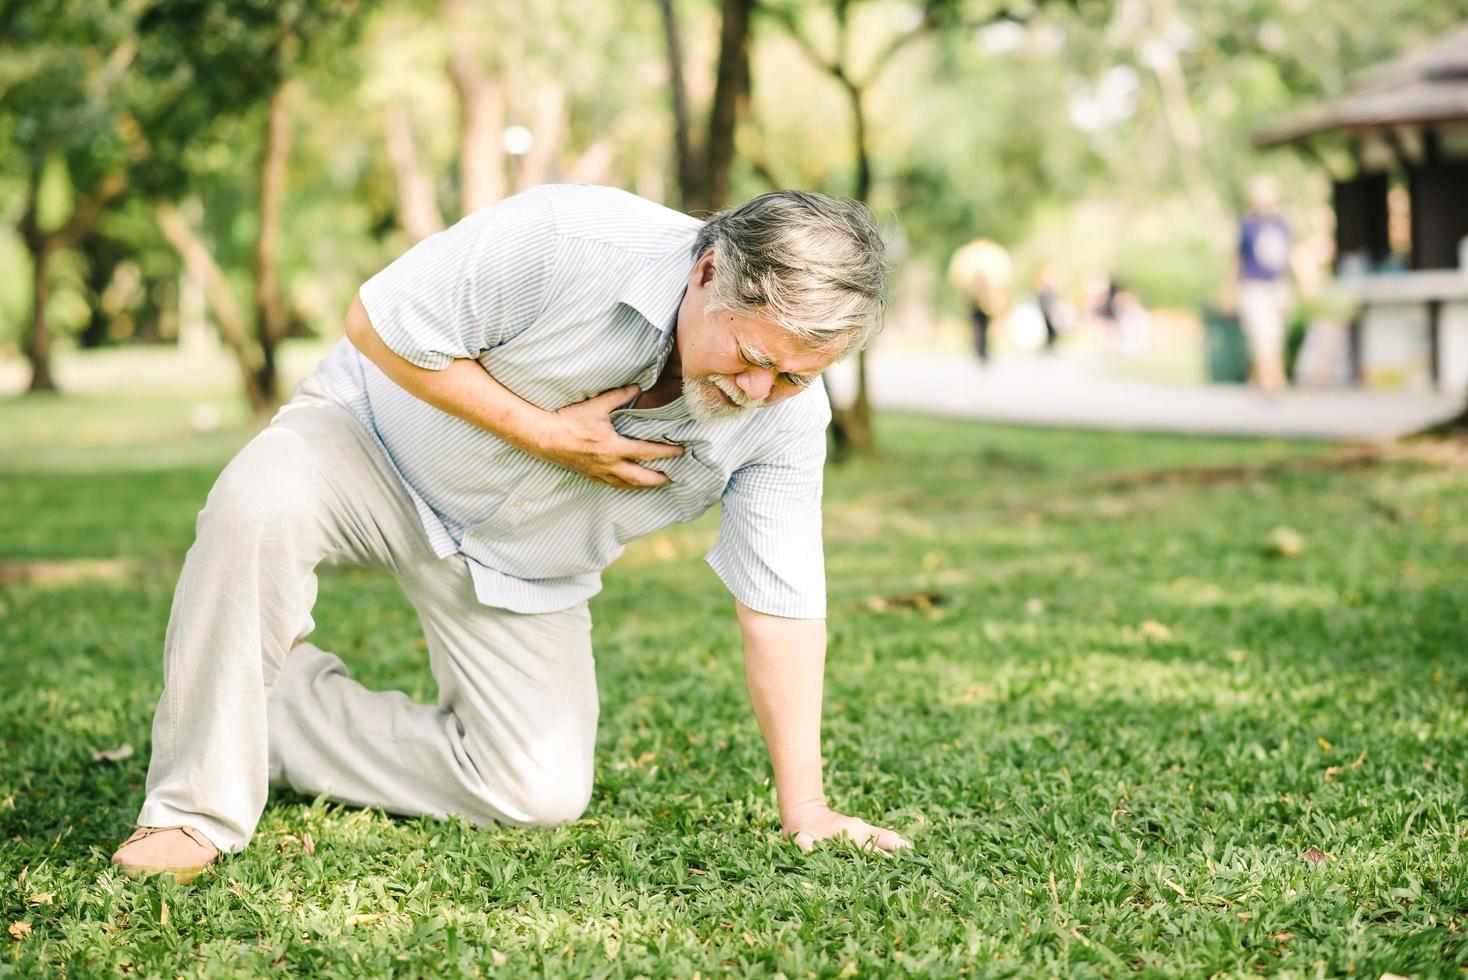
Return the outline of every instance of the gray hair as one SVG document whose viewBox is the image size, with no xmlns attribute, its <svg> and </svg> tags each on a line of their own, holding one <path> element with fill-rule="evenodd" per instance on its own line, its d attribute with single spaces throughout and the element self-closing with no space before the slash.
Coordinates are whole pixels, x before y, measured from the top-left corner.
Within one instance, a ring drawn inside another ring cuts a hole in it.
<svg viewBox="0 0 1468 980">
<path fill-rule="evenodd" d="M 738 207 L 715 213 L 701 228 L 692 249 L 695 260 L 712 248 L 716 270 L 711 285 L 710 307 L 778 323 L 811 349 L 826 351 L 846 343 L 842 356 L 862 349 L 881 329 L 887 301 L 888 264 L 883 241 L 867 207 L 858 201 L 801 191 L 778 191 L 761 195 Z"/>
</svg>

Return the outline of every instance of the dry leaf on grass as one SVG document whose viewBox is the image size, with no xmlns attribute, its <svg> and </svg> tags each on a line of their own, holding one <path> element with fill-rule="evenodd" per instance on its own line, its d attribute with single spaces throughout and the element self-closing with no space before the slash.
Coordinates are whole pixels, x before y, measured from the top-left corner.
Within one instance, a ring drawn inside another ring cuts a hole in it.
<svg viewBox="0 0 1468 980">
<path fill-rule="evenodd" d="M 1324 772 L 1324 782 L 1329 783 L 1333 783 L 1335 779 L 1343 770 L 1341 766 L 1329 766 Z"/>
<path fill-rule="evenodd" d="M 35 905 L 41 905 L 50 904 L 55 897 L 55 893 L 51 892 L 46 892 L 29 896 L 27 900 L 28 904 Z"/>
<path fill-rule="evenodd" d="M 1331 860 L 1330 856 L 1312 845 L 1301 854 L 1301 858 L 1312 866 L 1318 866 Z"/>
<path fill-rule="evenodd" d="M 1299 556 L 1303 552 L 1305 545 L 1305 539 L 1293 529 L 1288 527 L 1277 527 L 1270 532 L 1267 538 L 1265 549 L 1266 554 L 1274 557 L 1291 558 Z"/>
<path fill-rule="evenodd" d="M 301 841 L 304 852 L 309 855 L 315 853 L 315 845 L 312 836 L 308 833 L 301 834 Z"/>
<path fill-rule="evenodd" d="M 23 940 L 32 934 L 32 924 L 28 921 L 17 921 L 10 924 L 8 928 L 9 933 L 16 941 Z"/>
<path fill-rule="evenodd" d="M 872 595 L 863 600 L 863 604 L 869 611 L 882 612 L 895 608 L 912 608 L 924 611 L 928 611 L 949 601 L 952 597 L 946 593 L 932 592 L 919 592 L 886 596 Z"/>
<path fill-rule="evenodd" d="M 349 917 L 346 924 L 353 927 L 373 923 L 381 920 L 387 917 L 389 913 L 385 911 L 357 914 Z"/>
<path fill-rule="evenodd" d="M 1172 631 L 1169 627 L 1154 620 L 1147 620 L 1140 625 L 1139 632 L 1147 638 L 1158 640 L 1166 640 L 1172 638 Z"/>
<path fill-rule="evenodd" d="M 93 761 L 120 762 L 133 756 L 135 751 L 131 743 L 124 743 L 115 749 L 105 750 L 93 750 L 92 755 Z"/>
</svg>

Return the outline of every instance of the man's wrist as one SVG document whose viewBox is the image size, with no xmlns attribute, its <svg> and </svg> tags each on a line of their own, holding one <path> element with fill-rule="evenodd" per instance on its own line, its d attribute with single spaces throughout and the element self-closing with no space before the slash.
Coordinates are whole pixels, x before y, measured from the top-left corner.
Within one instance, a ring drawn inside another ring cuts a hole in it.
<svg viewBox="0 0 1468 980">
<path fill-rule="evenodd" d="M 800 826 L 803 821 L 808 819 L 813 815 L 825 812 L 830 809 L 827 800 L 823 793 L 803 798 L 798 801 L 787 806 L 782 802 L 780 809 L 782 830 L 789 831 Z"/>
</svg>

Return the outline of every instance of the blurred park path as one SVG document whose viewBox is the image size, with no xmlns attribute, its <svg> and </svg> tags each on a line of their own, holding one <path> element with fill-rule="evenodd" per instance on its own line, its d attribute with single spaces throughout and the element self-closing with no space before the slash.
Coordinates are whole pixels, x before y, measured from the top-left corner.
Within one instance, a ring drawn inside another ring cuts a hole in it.
<svg viewBox="0 0 1468 980">
<path fill-rule="evenodd" d="M 1462 397 L 1445 393 L 1347 389 L 1293 389 L 1270 397 L 1243 386 L 1163 381 L 1119 375 L 1116 362 L 1093 352 L 1064 352 L 1051 356 L 1008 351 L 983 368 L 964 350 L 884 347 L 868 364 L 874 407 L 974 420 L 1094 429 L 1349 440 L 1393 439 L 1448 419 L 1462 409 Z M 237 368 L 221 348 L 184 354 L 162 347 L 66 353 L 58 358 L 57 373 L 64 390 L 78 396 L 104 397 L 109 393 L 193 393 L 223 396 L 238 389 Z M 312 369 L 330 345 L 320 341 L 292 341 L 283 346 L 281 372 L 286 391 Z M 0 395 L 20 395 L 27 375 L 22 361 L 0 361 Z M 851 394 L 855 366 L 844 362 L 828 371 L 828 382 L 839 402 Z"/>
<path fill-rule="evenodd" d="M 971 356 L 895 349 L 872 359 L 869 366 L 873 403 L 878 409 L 911 411 L 967 419 L 1037 425 L 1215 435 L 1245 435 L 1354 440 L 1398 438 L 1451 417 L 1463 408 L 1461 395 L 1432 392 L 1389 392 L 1352 389 L 1293 389 L 1270 397 L 1240 385 L 1162 383 L 1107 374 L 1102 363 L 1086 358 L 1032 355 L 997 358 L 982 368 Z M 843 378 L 832 384 L 840 397 Z"/>
</svg>

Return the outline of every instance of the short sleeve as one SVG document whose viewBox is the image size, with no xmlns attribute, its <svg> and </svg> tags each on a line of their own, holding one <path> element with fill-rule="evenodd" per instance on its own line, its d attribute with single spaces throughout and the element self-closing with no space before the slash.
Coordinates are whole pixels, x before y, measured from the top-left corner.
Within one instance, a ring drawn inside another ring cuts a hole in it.
<svg viewBox="0 0 1468 980">
<path fill-rule="evenodd" d="M 373 328 L 390 349 L 413 364 L 432 370 L 444 369 L 454 359 L 471 358 L 507 340 L 531 324 L 544 306 L 552 274 L 556 244 L 554 220 L 546 194 L 531 190 L 469 215 L 448 229 L 422 240 L 363 285 L 359 294 Z"/>
<path fill-rule="evenodd" d="M 820 397 L 825 414 L 807 417 L 800 431 L 785 435 L 771 457 L 736 469 L 723 494 L 721 524 L 717 541 L 705 559 L 737 600 L 757 612 L 788 618 L 817 619 L 827 615 L 822 532 L 822 497 L 828 411 L 824 393 L 816 389 L 801 397 Z"/>
</svg>

